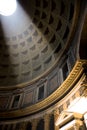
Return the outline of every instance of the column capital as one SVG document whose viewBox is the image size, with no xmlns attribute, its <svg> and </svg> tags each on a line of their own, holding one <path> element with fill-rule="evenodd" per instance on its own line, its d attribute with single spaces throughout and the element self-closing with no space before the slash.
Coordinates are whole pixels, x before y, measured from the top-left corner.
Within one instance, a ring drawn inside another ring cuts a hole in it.
<svg viewBox="0 0 87 130">
<path fill-rule="evenodd" d="M 55 119 L 59 116 L 59 111 L 57 107 L 53 112 Z"/>
<path fill-rule="evenodd" d="M 86 97 L 87 97 L 87 75 L 85 75 L 85 77 L 81 84 L 82 90 L 83 91 L 82 95 Z"/>
<path fill-rule="evenodd" d="M 50 118 L 50 114 L 46 114 L 45 113 L 44 118 L 45 121 L 49 119 Z"/>
<path fill-rule="evenodd" d="M 86 87 L 87 87 L 87 76 L 86 74 L 85 78 L 82 83 L 81 86 Z"/>
</svg>

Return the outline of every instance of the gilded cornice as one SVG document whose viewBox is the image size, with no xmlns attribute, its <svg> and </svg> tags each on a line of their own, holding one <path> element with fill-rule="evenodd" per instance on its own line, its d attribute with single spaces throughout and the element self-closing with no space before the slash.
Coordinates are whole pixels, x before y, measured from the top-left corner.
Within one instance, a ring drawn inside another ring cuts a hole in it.
<svg viewBox="0 0 87 130">
<path fill-rule="evenodd" d="M 33 105 L 25 108 L 23 109 L 18 110 L 14 110 L 6 112 L 1 112 L 0 115 L 1 118 L 8 118 L 19 117 L 28 115 L 33 114 L 40 111 L 41 110 L 42 110 L 48 107 L 54 103 L 62 99 L 64 95 L 68 93 L 70 90 L 71 89 L 72 89 L 79 80 L 79 79 L 84 72 L 84 70 L 83 65 L 87 64 L 87 60 L 77 60 L 77 61 L 71 72 L 67 78 L 60 86 L 58 89 L 45 99 L 44 100 Z"/>
</svg>

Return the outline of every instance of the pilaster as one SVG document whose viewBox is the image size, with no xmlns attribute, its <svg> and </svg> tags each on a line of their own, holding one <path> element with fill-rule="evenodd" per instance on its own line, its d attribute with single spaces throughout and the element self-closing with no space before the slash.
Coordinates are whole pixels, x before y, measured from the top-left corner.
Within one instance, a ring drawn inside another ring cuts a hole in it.
<svg viewBox="0 0 87 130">
<path fill-rule="evenodd" d="M 48 114 L 47 113 L 44 117 L 44 130 L 49 130 L 49 120 L 50 122 L 49 118 L 50 118 Z"/>
<path fill-rule="evenodd" d="M 59 130 L 58 126 L 55 125 L 55 123 L 57 120 L 59 116 L 59 110 L 57 109 L 55 110 L 54 111 L 54 128 L 55 130 Z"/>
<path fill-rule="evenodd" d="M 33 119 L 31 123 L 32 123 L 32 130 L 36 130 L 37 129 L 38 119 Z"/>
</svg>

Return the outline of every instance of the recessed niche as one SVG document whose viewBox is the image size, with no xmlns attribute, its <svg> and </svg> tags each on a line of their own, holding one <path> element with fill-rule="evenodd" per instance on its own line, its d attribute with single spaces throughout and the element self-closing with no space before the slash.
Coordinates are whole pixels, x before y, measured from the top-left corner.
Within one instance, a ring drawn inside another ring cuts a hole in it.
<svg viewBox="0 0 87 130">
<path fill-rule="evenodd" d="M 4 79 L 8 77 L 5 75 L 0 75 L 0 79 Z"/>
<path fill-rule="evenodd" d="M 29 71 L 27 72 L 22 72 L 22 75 L 27 76 L 29 76 L 31 72 Z"/>
<path fill-rule="evenodd" d="M 43 40 L 42 36 L 38 41 L 38 42 L 36 43 L 41 44 Z"/>
<path fill-rule="evenodd" d="M 46 8 L 48 5 L 48 1 L 47 0 L 43 0 L 43 8 Z"/>
<path fill-rule="evenodd" d="M 18 57 L 19 55 L 19 53 L 18 53 L 11 54 L 15 57 Z"/>
<path fill-rule="evenodd" d="M 9 64 L 1 64 L 0 66 L 4 68 L 10 67 L 9 66 Z"/>
<path fill-rule="evenodd" d="M 46 13 L 44 12 L 42 12 L 42 14 L 41 18 L 44 19 L 47 17 Z"/>
<path fill-rule="evenodd" d="M 65 5 L 63 1 L 61 1 L 61 5 L 60 16 L 63 15 L 63 14 L 65 10 Z"/>
<path fill-rule="evenodd" d="M 48 51 L 48 46 L 47 46 L 40 52 L 45 53 Z"/>
<path fill-rule="evenodd" d="M 56 8 L 56 4 L 54 0 L 52 0 L 51 7 L 51 11 L 53 12 Z"/>
<path fill-rule="evenodd" d="M 62 25 L 62 23 L 60 19 L 57 25 L 56 30 L 57 31 L 59 31 L 61 29 Z"/>
<path fill-rule="evenodd" d="M 66 39 L 69 33 L 69 28 L 68 25 L 64 34 L 63 39 Z"/>
<path fill-rule="evenodd" d="M 28 43 L 32 42 L 32 37 L 29 37 L 27 40 Z"/>
<path fill-rule="evenodd" d="M 43 28 L 43 25 L 41 21 L 38 26 L 38 28 Z"/>
<path fill-rule="evenodd" d="M 36 0 L 36 6 L 39 7 L 40 7 L 40 4 L 41 0 Z"/>
<path fill-rule="evenodd" d="M 38 19 L 34 17 L 33 19 L 33 23 L 36 24 L 38 23 Z"/>
<path fill-rule="evenodd" d="M 46 35 L 50 32 L 48 27 L 47 27 L 44 33 L 44 35 Z"/>
<path fill-rule="evenodd" d="M 56 38 L 55 34 L 54 34 L 51 39 L 50 42 L 51 43 L 55 43 L 53 42 L 57 39 Z"/>
<path fill-rule="evenodd" d="M 31 59 L 33 60 L 37 60 L 39 58 L 39 54 L 36 55 L 36 56 Z"/>
<path fill-rule="evenodd" d="M 32 23 L 29 27 L 29 30 L 33 30 L 33 26 Z"/>
<path fill-rule="evenodd" d="M 41 69 L 41 65 L 37 66 L 35 69 L 34 67 L 34 71 L 39 71 Z"/>
<path fill-rule="evenodd" d="M 52 24 L 54 21 L 54 19 L 52 15 L 51 15 L 49 20 L 49 24 Z"/>
<path fill-rule="evenodd" d="M 57 53 L 61 50 L 62 46 L 61 48 L 61 43 L 60 43 L 55 50 L 54 53 Z"/>
<path fill-rule="evenodd" d="M 71 2 L 70 6 L 70 10 L 69 21 L 73 18 L 74 10 L 74 6 Z"/>
<path fill-rule="evenodd" d="M 28 36 L 28 31 L 26 31 L 28 30 L 24 31 L 24 35 L 27 36 Z"/>
<path fill-rule="evenodd" d="M 15 49 L 17 49 L 18 45 L 19 44 L 15 44 L 11 46 Z"/>
<path fill-rule="evenodd" d="M 34 51 L 36 47 L 34 44 L 30 49 L 30 50 Z"/>
<path fill-rule="evenodd" d="M 40 17 L 40 11 L 36 9 L 35 11 L 35 15 L 39 17 Z"/>
<path fill-rule="evenodd" d="M 48 57 L 44 63 L 47 64 L 51 62 L 52 58 L 52 56 L 49 57 L 49 59 Z"/>
<path fill-rule="evenodd" d="M 18 76 L 18 74 L 11 74 L 10 77 L 13 78 L 17 78 Z"/>
<path fill-rule="evenodd" d="M 20 33 L 18 36 L 19 39 L 22 39 L 23 37 L 22 33 L 21 35 Z"/>
<path fill-rule="evenodd" d="M 10 54 L 3 54 L 4 58 L 9 58 Z"/>
<path fill-rule="evenodd" d="M 28 50 L 25 50 L 21 52 L 24 56 L 25 55 L 28 53 Z"/>
<path fill-rule="evenodd" d="M 12 38 L 13 41 L 16 41 L 17 39 L 16 35 L 15 37 L 14 35 Z"/>
<path fill-rule="evenodd" d="M 25 46 L 25 42 L 21 42 L 20 44 L 23 48 Z"/>
<path fill-rule="evenodd" d="M 33 34 L 33 36 L 38 36 L 38 32 L 36 30 Z"/>
</svg>

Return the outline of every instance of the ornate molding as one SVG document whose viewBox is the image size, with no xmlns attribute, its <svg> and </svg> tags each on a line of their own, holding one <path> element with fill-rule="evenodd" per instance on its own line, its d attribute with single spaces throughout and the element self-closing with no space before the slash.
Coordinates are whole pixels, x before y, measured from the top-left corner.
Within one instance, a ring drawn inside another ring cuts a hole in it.
<svg viewBox="0 0 87 130">
<path fill-rule="evenodd" d="M 64 95 L 68 93 L 70 90 L 70 89 L 74 87 L 75 85 L 79 80 L 79 79 L 84 72 L 84 70 L 83 65 L 86 64 L 87 64 L 87 60 L 78 60 L 75 65 L 73 69 L 67 78 L 55 92 L 54 92 L 48 97 L 42 101 L 33 105 L 29 107 L 24 108 L 24 109 L 9 111 L 5 112 L 1 112 L 0 115 L 1 118 L 10 118 L 24 116 L 28 115 L 33 114 L 47 108 L 48 107 L 54 103 L 62 99 Z"/>
</svg>

